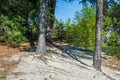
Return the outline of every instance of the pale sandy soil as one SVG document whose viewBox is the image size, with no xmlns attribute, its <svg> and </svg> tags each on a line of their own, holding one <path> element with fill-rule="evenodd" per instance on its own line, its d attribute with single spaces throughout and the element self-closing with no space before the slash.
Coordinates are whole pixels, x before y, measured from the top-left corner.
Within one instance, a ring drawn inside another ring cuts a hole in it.
<svg viewBox="0 0 120 80">
<path fill-rule="evenodd" d="M 18 48 L 14 48 L 4 45 L 5 44 L 0 44 L 0 80 L 120 80 L 120 65 L 112 63 L 114 64 L 109 63 L 110 58 L 104 55 L 102 55 L 105 59 L 103 60 L 102 58 L 102 72 L 96 71 L 92 66 L 92 61 L 93 61 L 92 57 L 93 56 L 87 55 L 91 53 L 86 54 L 86 51 L 83 50 L 83 52 L 80 48 L 68 46 L 65 46 L 69 44 L 62 43 L 58 43 L 56 44 L 61 45 L 62 49 L 58 49 L 54 47 L 49 47 L 48 46 L 47 51 L 52 54 L 52 57 L 47 57 L 43 60 L 42 60 L 37 56 L 35 56 L 35 52 L 28 52 L 30 47 L 29 44 L 30 43 L 22 43 L 20 47 Z M 24 52 L 21 52 L 22 51 Z"/>
<path fill-rule="evenodd" d="M 85 52 L 78 49 L 74 49 L 70 47 L 67 47 L 68 49 L 64 51 L 62 51 L 56 48 L 50 48 L 46 49 L 52 54 L 52 57 L 45 57 L 44 61 L 43 59 L 42 61 L 38 56 L 34 55 L 36 53 L 34 52 L 22 52 L 19 54 L 14 55 L 9 58 L 5 58 L 5 61 L 8 62 L 17 62 L 19 63 L 9 70 L 9 71 L 6 75 L 6 80 L 120 80 L 120 71 L 118 70 L 113 69 L 103 66 L 102 67 L 102 72 L 96 71 L 92 66 L 92 62 L 93 60 L 91 55 L 85 54 Z M 66 48 L 65 46 L 64 48 Z"/>
</svg>

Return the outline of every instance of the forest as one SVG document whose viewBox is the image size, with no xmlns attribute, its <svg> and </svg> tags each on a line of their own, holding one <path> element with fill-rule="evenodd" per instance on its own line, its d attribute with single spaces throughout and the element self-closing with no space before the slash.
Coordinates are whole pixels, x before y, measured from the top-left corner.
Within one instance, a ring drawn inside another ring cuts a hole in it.
<svg viewBox="0 0 120 80">
<path fill-rule="evenodd" d="M 69 45 L 78 47 L 87 51 L 89 51 L 93 53 L 93 64 L 94 68 L 100 71 L 101 71 L 101 53 L 103 53 L 110 56 L 114 56 L 117 60 L 120 60 L 120 0 L 79 0 L 78 3 L 83 5 L 82 10 L 76 11 L 73 19 L 69 18 L 65 21 L 61 20 L 63 19 L 58 20 L 55 16 L 55 14 L 56 4 L 58 0 L 0 0 L 0 43 L 5 43 L 3 44 L 8 45 L 11 47 L 15 48 L 19 47 L 21 43 L 29 43 L 31 47 L 31 51 L 36 52 L 34 53 L 44 55 L 46 52 L 46 46 L 48 46 L 48 43 L 57 46 L 53 43 L 58 42 L 63 42 L 69 44 Z M 67 3 L 71 3 L 75 1 L 76 0 L 63 0 Z M 37 47 L 33 48 L 34 44 L 36 46 L 37 44 Z M 33 43 L 37 43 L 36 45 Z M 43 79 L 46 80 L 48 79 Z"/>
<path fill-rule="evenodd" d="M 32 42 L 37 41 L 38 37 L 38 26 L 39 10 L 38 12 L 39 5 L 39 1 L 29 0 L 24 1 L 22 0 L 17 1 L 15 0 L 10 0 L 6 1 L 2 0 L 0 2 L 1 5 L 0 10 L 0 42 L 5 42 L 3 43 L 9 44 L 14 47 L 18 47 L 21 42 Z M 47 8 L 46 15 L 46 27 L 50 26 L 51 28 L 51 36 L 53 40 L 55 39 L 69 43 L 72 45 L 77 46 L 90 50 L 94 50 L 95 38 L 95 29 L 96 15 L 95 2 L 89 2 L 92 4 L 88 5 L 83 0 L 82 5 L 83 3 L 83 7 L 81 11 L 77 11 L 74 16 L 74 19 L 71 24 L 71 19 L 68 19 L 65 23 L 64 21 L 55 19 L 54 13 L 55 7 L 55 1 L 53 5 L 53 3 L 47 2 L 49 3 L 47 7 L 51 7 L 49 8 L 51 9 Z M 107 0 L 105 0 L 104 3 L 104 9 L 103 13 L 104 15 L 102 25 L 102 50 L 112 55 L 118 55 L 118 59 L 119 58 L 120 52 L 119 48 L 120 46 L 120 30 L 119 25 L 120 27 L 120 22 L 119 15 L 120 17 L 119 10 L 120 12 L 119 8 L 120 6 L 119 1 L 110 0 L 108 3 Z"/>
</svg>

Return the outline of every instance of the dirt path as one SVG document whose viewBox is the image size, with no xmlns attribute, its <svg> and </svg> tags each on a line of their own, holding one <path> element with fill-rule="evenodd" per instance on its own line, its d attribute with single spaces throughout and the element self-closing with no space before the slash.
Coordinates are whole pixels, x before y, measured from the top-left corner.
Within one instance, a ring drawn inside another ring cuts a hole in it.
<svg viewBox="0 0 120 80">
<path fill-rule="evenodd" d="M 13 66 L 17 64 L 17 62 L 7 61 L 5 60 L 7 59 L 14 55 L 18 54 L 22 51 L 26 51 L 30 48 L 29 43 L 22 43 L 21 42 L 20 47 L 16 48 L 14 48 L 8 45 L 3 44 L 5 43 L 0 43 L 0 80 L 5 80 L 5 76 L 7 72 L 8 70 L 9 72 L 9 69 L 13 67 Z"/>
<path fill-rule="evenodd" d="M 8 61 L 12 61 L 17 62 L 19 61 L 19 64 L 15 66 L 15 67 L 11 69 L 9 73 L 7 73 L 6 78 L 6 80 L 120 80 L 120 71 L 114 70 L 104 66 L 102 66 L 102 71 L 104 72 L 99 72 L 93 69 L 92 64 L 92 56 L 91 56 L 87 54 L 86 55 L 84 51 L 79 51 L 78 49 L 74 49 L 70 47 L 64 47 L 68 49 L 63 51 L 60 50 L 55 48 L 48 48 L 49 52 L 52 53 L 52 57 L 47 57 L 47 60 L 43 61 L 39 59 L 40 58 L 34 56 L 33 54 L 35 54 L 34 52 L 30 53 L 31 52 L 23 52 L 18 55 L 15 55 L 8 59 Z"/>
<path fill-rule="evenodd" d="M 52 54 L 52 57 L 48 57 L 43 60 L 43 61 L 38 58 L 40 57 L 34 57 L 35 52 L 19 52 L 21 51 L 25 51 L 29 49 L 30 47 L 28 43 L 26 44 L 27 43 L 23 44 L 22 45 L 22 46 L 16 49 L 17 48 L 12 48 L 4 45 L 0 46 L 0 80 L 120 80 L 120 72 L 119 65 L 116 66 L 119 68 L 114 68 L 116 65 L 114 64 L 112 65 L 113 67 L 112 69 L 104 66 L 102 66 L 102 69 L 103 73 L 97 71 L 93 69 L 92 64 L 92 56 L 88 55 L 93 51 L 88 51 L 81 48 L 71 46 L 67 46 L 67 44 L 63 45 L 62 44 L 59 48 L 51 47 L 47 47 L 47 51 Z M 107 60 L 102 62 L 104 62 L 105 65 L 107 62 Z"/>
</svg>

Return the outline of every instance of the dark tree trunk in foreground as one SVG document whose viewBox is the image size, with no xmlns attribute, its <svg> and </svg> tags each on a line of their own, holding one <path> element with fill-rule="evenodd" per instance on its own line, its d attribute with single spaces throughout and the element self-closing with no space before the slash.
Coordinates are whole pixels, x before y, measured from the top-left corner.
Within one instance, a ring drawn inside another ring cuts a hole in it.
<svg viewBox="0 0 120 80">
<path fill-rule="evenodd" d="M 45 30 L 46 22 L 45 18 L 46 14 L 46 0 L 40 0 L 40 4 L 39 11 L 40 11 L 39 16 L 39 34 L 38 41 L 38 45 L 36 53 L 39 54 L 43 55 L 46 51 L 45 44 Z"/>
<path fill-rule="evenodd" d="M 93 65 L 95 69 L 101 71 L 101 50 L 102 36 L 102 23 L 103 9 L 103 0 L 97 0 L 96 9 L 96 35 L 95 48 L 95 52 L 93 60 Z"/>
</svg>

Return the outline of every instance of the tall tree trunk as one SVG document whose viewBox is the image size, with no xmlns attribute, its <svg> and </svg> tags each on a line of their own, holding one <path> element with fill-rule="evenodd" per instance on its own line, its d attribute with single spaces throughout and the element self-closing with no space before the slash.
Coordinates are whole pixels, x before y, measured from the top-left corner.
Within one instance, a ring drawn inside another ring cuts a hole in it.
<svg viewBox="0 0 120 80">
<path fill-rule="evenodd" d="M 39 11 L 40 9 L 39 18 L 39 22 L 40 20 L 39 25 L 39 33 L 38 42 L 38 46 L 36 52 L 38 54 L 44 55 L 42 54 L 44 54 L 46 50 L 45 45 L 45 33 L 46 19 L 45 21 L 46 17 L 46 0 L 40 0 L 40 4 Z"/>
<path fill-rule="evenodd" d="M 96 9 L 97 9 L 96 12 L 96 35 L 95 48 L 95 52 L 93 60 L 93 64 L 94 68 L 100 71 L 101 71 L 101 50 L 102 36 L 102 23 L 103 9 L 103 0 L 97 0 Z"/>
<path fill-rule="evenodd" d="M 54 22 L 54 17 L 55 19 L 54 12 L 55 12 L 56 0 L 48 0 L 48 14 L 47 27 L 47 32 L 46 36 L 47 34 L 47 39 L 51 40 L 51 34 Z"/>
</svg>

